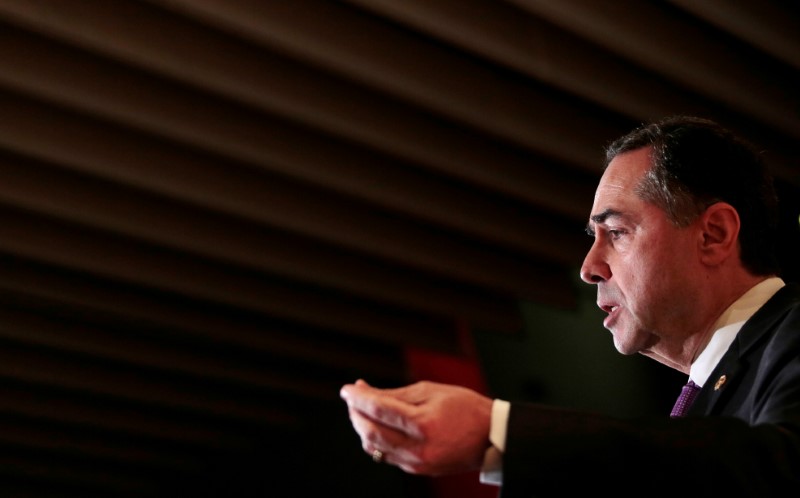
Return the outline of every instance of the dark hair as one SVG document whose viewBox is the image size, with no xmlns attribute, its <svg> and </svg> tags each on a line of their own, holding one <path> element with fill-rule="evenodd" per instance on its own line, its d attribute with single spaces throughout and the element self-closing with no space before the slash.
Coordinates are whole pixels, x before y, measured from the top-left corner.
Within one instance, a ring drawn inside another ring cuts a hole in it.
<svg viewBox="0 0 800 498">
<path fill-rule="evenodd" d="M 662 208 L 675 226 L 686 226 L 715 202 L 726 202 L 733 206 L 739 214 L 741 225 L 739 240 L 742 264 L 754 275 L 772 275 L 778 273 L 778 263 L 775 254 L 778 220 L 778 203 L 772 179 L 757 150 L 750 144 L 713 121 L 693 117 L 677 116 L 641 126 L 610 144 L 606 150 L 606 167 L 618 154 L 651 146 L 651 167 L 637 188 L 639 197 Z"/>
</svg>

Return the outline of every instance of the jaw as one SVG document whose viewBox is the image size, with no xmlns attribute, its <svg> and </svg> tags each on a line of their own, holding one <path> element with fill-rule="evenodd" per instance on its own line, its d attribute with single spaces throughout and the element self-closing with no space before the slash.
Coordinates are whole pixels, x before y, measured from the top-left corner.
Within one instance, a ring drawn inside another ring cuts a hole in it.
<svg viewBox="0 0 800 498">
<path fill-rule="evenodd" d="M 675 361 L 665 356 L 655 352 L 651 350 L 643 350 L 639 352 L 645 356 L 658 362 L 664 365 L 689 375 L 690 368 L 690 364 L 683 364 Z"/>
</svg>

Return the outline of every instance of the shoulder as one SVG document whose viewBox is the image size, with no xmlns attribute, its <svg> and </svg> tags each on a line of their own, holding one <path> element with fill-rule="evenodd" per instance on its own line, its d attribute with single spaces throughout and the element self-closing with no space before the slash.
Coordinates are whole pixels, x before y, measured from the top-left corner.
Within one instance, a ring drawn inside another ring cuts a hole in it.
<svg viewBox="0 0 800 498">
<path fill-rule="evenodd" d="M 787 326 L 798 325 L 800 322 L 800 284 L 794 283 L 789 283 L 777 291 L 751 318 L 745 325 L 743 330 L 758 329 L 762 330 L 772 328 L 778 325 Z"/>
</svg>

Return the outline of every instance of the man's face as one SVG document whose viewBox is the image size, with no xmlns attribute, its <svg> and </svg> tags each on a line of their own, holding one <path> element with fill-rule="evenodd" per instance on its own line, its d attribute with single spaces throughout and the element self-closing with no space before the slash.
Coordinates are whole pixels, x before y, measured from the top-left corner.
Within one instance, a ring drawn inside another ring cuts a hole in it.
<svg viewBox="0 0 800 498">
<path fill-rule="evenodd" d="M 581 269 L 581 277 L 585 282 L 597 285 L 597 304 L 608 313 L 603 325 L 612 332 L 615 346 L 620 353 L 629 354 L 640 352 L 664 361 L 678 354 L 691 325 L 686 318 L 692 316 L 692 297 L 694 293 L 693 276 L 698 275 L 696 231 L 691 227 L 680 229 L 671 223 L 662 209 L 639 198 L 634 190 L 650 165 L 649 147 L 621 154 L 612 160 L 601 179 L 597 189 L 588 228 L 596 236 Z"/>
</svg>

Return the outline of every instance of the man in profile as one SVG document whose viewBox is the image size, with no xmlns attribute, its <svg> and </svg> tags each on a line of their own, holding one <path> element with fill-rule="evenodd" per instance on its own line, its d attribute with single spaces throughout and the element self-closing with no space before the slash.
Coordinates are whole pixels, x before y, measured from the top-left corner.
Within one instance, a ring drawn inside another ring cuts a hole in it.
<svg viewBox="0 0 800 498">
<path fill-rule="evenodd" d="M 608 146 L 605 171 L 599 183 L 586 230 L 595 239 L 581 267 L 581 279 L 597 288 L 597 305 L 607 313 L 604 322 L 620 354 L 640 353 L 687 375 L 689 381 L 673 412 L 662 417 L 627 420 L 536 404 L 491 399 L 463 387 L 425 382 L 395 389 L 377 389 L 360 380 L 340 390 L 363 448 L 376 461 L 391 464 L 413 474 L 439 475 L 481 469 L 482 481 L 502 485 L 502 498 L 560 496 L 607 492 L 618 496 L 781 496 L 800 493 L 800 286 L 783 283 L 773 250 L 777 237 L 777 201 L 771 180 L 757 152 L 747 143 L 712 121 L 690 117 L 674 117 L 639 127 Z"/>
</svg>

